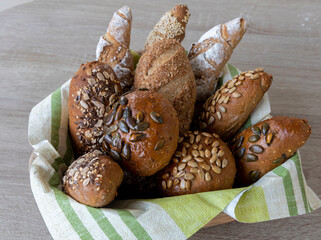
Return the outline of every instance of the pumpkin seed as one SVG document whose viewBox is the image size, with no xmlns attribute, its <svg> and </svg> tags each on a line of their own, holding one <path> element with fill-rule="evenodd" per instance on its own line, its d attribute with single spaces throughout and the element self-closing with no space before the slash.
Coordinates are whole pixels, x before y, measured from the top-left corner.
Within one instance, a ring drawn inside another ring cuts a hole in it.
<svg viewBox="0 0 321 240">
<path fill-rule="evenodd" d="M 109 133 L 108 132 L 105 136 L 105 138 L 108 144 L 112 144 L 112 135 Z"/>
<path fill-rule="evenodd" d="M 114 120 L 114 114 L 115 116 L 114 112 L 112 112 L 108 114 L 104 119 L 104 121 L 107 126 L 112 124 Z"/>
<path fill-rule="evenodd" d="M 248 141 L 252 143 L 257 142 L 260 138 L 260 136 L 258 135 L 251 135 L 248 139 Z"/>
<path fill-rule="evenodd" d="M 144 115 L 142 111 L 139 111 L 136 115 L 136 123 L 139 123 L 143 121 L 144 117 Z"/>
<path fill-rule="evenodd" d="M 274 159 L 273 164 L 278 164 L 282 162 L 284 160 L 281 158 L 279 158 L 275 160 Z"/>
<path fill-rule="evenodd" d="M 119 129 L 123 132 L 126 133 L 130 132 L 129 131 L 129 129 L 126 123 L 122 120 L 118 122 Z"/>
<path fill-rule="evenodd" d="M 123 95 L 120 99 L 120 103 L 122 106 L 126 106 L 128 102 L 128 99 L 124 96 Z"/>
<path fill-rule="evenodd" d="M 235 156 L 240 159 L 241 158 L 242 158 L 244 154 L 246 149 L 244 148 L 246 147 L 241 147 L 243 148 L 240 148 L 236 151 Z"/>
<path fill-rule="evenodd" d="M 256 169 L 256 171 L 251 171 L 249 175 L 250 175 L 250 178 L 251 182 L 254 182 L 258 180 L 259 176 L 259 173 Z"/>
<path fill-rule="evenodd" d="M 117 152 L 120 153 L 121 153 L 124 142 L 122 139 L 119 139 L 117 143 Z"/>
<path fill-rule="evenodd" d="M 263 122 L 261 129 L 262 127 L 262 134 L 265 136 L 269 130 L 270 129 L 269 124 L 265 122 L 264 124 Z"/>
<path fill-rule="evenodd" d="M 117 131 L 118 129 L 118 125 L 114 124 L 115 125 L 111 125 L 108 129 L 108 132 L 113 133 Z"/>
<path fill-rule="evenodd" d="M 165 141 L 163 138 L 159 140 L 156 144 L 154 148 L 155 152 L 156 151 L 160 149 L 164 146 Z"/>
<path fill-rule="evenodd" d="M 270 146 L 274 138 L 274 135 L 271 133 L 269 133 L 266 137 L 266 142 L 268 146 Z"/>
<path fill-rule="evenodd" d="M 115 121 L 117 121 L 122 118 L 123 113 L 124 111 L 122 107 L 119 107 L 116 113 L 115 117 Z"/>
<path fill-rule="evenodd" d="M 136 142 L 142 140 L 146 135 L 143 133 L 137 132 L 139 133 L 132 133 L 129 139 L 129 141 L 134 142 Z"/>
<path fill-rule="evenodd" d="M 129 160 L 131 154 L 130 145 L 127 143 L 125 143 L 122 150 L 122 156 L 126 159 L 124 160 Z"/>
<path fill-rule="evenodd" d="M 246 154 L 244 158 L 245 161 L 248 162 L 253 162 L 258 160 L 258 157 L 254 154 Z"/>
<path fill-rule="evenodd" d="M 121 158 L 120 154 L 116 151 L 112 149 L 110 150 L 111 156 L 115 161 L 120 161 L 121 159 Z"/>
<path fill-rule="evenodd" d="M 135 127 L 135 130 L 139 131 L 143 131 L 147 130 L 150 125 L 148 122 L 142 122 L 138 123 Z"/>
<path fill-rule="evenodd" d="M 131 117 L 127 117 L 126 119 L 126 123 L 129 128 L 133 130 L 135 130 L 136 123 L 134 119 L 130 116 Z"/>
<path fill-rule="evenodd" d="M 127 106 L 124 111 L 123 116 L 125 119 L 130 118 L 128 117 L 132 117 L 132 112 L 129 106 Z"/>
<path fill-rule="evenodd" d="M 285 160 L 287 159 L 287 157 L 285 153 L 284 153 L 280 156 Z"/>
<path fill-rule="evenodd" d="M 261 135 L 261 131 L 259 127 L 255 126 L 252 126 L 251 129 L 253 133 L 257 135 Z"/>
<path fill-rule="evenodd" d="M 243 142 L 244 138 L 244 136 L 240 136 L 237 140 L 235 144 L 236 149 L 240 148 Z"/>
<path fill-rule="evenodd" d="M 153 111 L 153 112 L 150 113 L 150 116 L 153 120 L 154 121 L 157 123 L 162 124 L 163 122 L 163 120 L 159 113 Z"/>
<path fill-rule="evenodd" d="M 248 149 L 252 152 L 258 154 L 262 153 L 264 150 L 264 148 L 259 145 L 253 145 Z"/>
</svg>

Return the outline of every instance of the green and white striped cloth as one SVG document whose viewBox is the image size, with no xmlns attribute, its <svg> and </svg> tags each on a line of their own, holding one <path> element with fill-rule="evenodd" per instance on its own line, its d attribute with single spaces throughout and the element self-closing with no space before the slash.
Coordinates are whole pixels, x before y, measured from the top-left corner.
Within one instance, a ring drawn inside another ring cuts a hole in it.
<svg viewBox="0 0 321 240">
<path fill-rule="evenodd" d="M 61 185 L 62 173 L 73 159 L 70 137 L 68 131 L 68 108 L 69 80 L 49 96 L 32 109 L 29 120 L 29 142 L 34 148 L 37 156 L 30 168 L 30 180 L 33 193 L 40 211 L 51 234 L 54 239 L 187 239 L 222 211 L 238 221 L 248 223 L 264 221 L 309 213 L 321 206 L 321 201 L 307 185 L 301 167 L 300 154 L 296 153 L 293 157 L 277 168 L 270 172 L 250 187 L 217 191 L 174 197 L 145 200 L 130 200 L 116 201 L 104 208 L 92 208 L 81 204 L 69 197 L 61 191 Z M 266 94 L 243 127 L 243 129 L 269 116 L 270 112 L 270 106 L 268 97 Z M 230 65 L 226 65 L 221 80 L 225 82 L 237 74 L 238 70 Z"/>
</svg>

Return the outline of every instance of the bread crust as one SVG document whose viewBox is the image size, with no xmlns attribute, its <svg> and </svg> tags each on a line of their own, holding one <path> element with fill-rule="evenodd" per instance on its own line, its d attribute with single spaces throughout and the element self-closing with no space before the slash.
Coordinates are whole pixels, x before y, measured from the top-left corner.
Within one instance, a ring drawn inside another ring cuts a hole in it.
<svg viewBox="0 0 321 240">
<path fill-rule="evenodd" d="M 188 131 L 180 140 L 178 147 L 169 165 L 157 174 L 157 184 L 160 191 L 163 196 L 173 196 L 225 189 L 232 188 L 236 172 L 235 161 L 231 152 L 226 144 L 215 134 L 211 134 L 204 132 L 200 132 L 196 131 L 192 132 Z"/>
<path fill-rule="evenodd" d="M 232 148 L 237 164 L 237 182 L 239 186 L 246 186 L 251 184 L 256 181 L 268 172 L 282 164 L 297 151 L 297 149 L 305 143 L 311 133 L 311 128 L 306 119 L 299 119 L 292 117 L 279 116 L 261 122 L 241 132 L 234 140 Z"/>
<path fill-rule="evenodd" d="M 160 93 L 145 91 L 135 91 L 125 95 L 120 99 L 119 104 L 115 104 L 113 108 L 109 113 L 105 120 L 106 128 L 105 142 L 109 144 L 109 150 L 106 150 L 125 170 L 140 176 L 151 176 L 166 166 L 169 162 L 177 146 L 179 130 L 179 124 L 176 111 L 170 103 Z"/>
<path fill-rule="evenodd" d="M 96 150 L 93 152 L 85 154 L 73 162 L 66 172 L 63 178 L 63 186 L 66 193 L 79 202 L 86 205 L 94 207 L 102 207 L 112 202 L 117 194 L 117 190 L 123 179 L 123 172 L 119 165 L 116 163 L 109 157 Z"/>
<path fill-rule="evenodd" d="M 196 101 L 196 90 L 195 79 L 188 59 L 184 49 L 179 42 L 173 39 L 165 39 L 154 43 L 145 50 L 140 59 L 136 69 L 135 80 L 134 85 L 135 89 L 144 88 L 161 93 L 165 98 L 171 102 L 177 112 L 180 124 L 180 134 L 182 134 L 189 129 L 193 117 L 195 101 Z"/>
<path fill-rule="evenodd" d="M 269 88 L 272 82 L 272 75 L 265 73 L 262 68 L 258 68 L 254 71 L 244 72 L 236 76 L 231 80 L 228 81 L 206 101 L 201 112 L 199 125 L 201 129 L 205 129 L 205 131 L 217 133 L 223 140 L 227 140 L 233 137 L 244 123 Z"/>
<path fill-rule="evenodd" d="M 114 103 L 117 102 L 122 92 L 118 79 L 110 66 L 104 63 L 94 61 L 84 64 L 82 64 L 72 79 L 70 85 L 68 105 L 69 105 L 69 126 L 71 137 L 75 151 L 79 155 L 95 150 L 95 149 L 103 151 L 101 139 L 103 136 L 103 120 Z"/>
</svg>

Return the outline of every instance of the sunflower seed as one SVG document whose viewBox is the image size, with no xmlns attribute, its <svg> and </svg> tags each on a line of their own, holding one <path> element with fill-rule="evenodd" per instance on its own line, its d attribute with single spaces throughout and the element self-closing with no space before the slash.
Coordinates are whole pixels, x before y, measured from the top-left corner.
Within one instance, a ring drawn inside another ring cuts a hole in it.
<svg viewBox="0 0 321 240">
<path fill-rule="evenodd" d="M 184 170 L 185 166 L 186 168 L 186 163 L 182 163 L 178 165 L 178 169 L 179 171 Z"/>
<path fill-rule="evenodd" d="M 219 140 L 218 142 L 217 140 L 213 142 L 212 146 L 213 148 L 219 146 Z"/>
<path fill-rule="evenodd" d="M 88 105 L 84 100 L 80 100 L 80 104 L 83 108 L 88 109 Z"/>
<path fill-rule="evenodd" d="M 259 145 L 253 145 L 248 149 L 252 152 L 258 154 L 262 153 L 264 150 L 264 148 Z"/>
<path fill-rule="evenodd" d="M 187 162 L 191 160 L 192 158 L 192 156 L 190 155 L 188 155 L 181 160 L 183 162 Z"/>
<path fill-rule="evenodd" d="M 220 120 L 222 117 L 221 113 L 218 111 L 216 113 L 218 119 Z"/>
<path fill-rule="evenodd" d="M 124 160 L 129 160 L 131 154 L 130 145 L 127 143 L 125 143 L 122 150 L 122 156 L 126 159 Z"/>
<path fill-rule="evenodd" d="M 218 158 L 218 156 L 217 155 L 213 155 L 211 159 L 210 158 L 210 163 L 214 163 Z"/>
<path fill-rule="evenodd" d="M 211 176 L 209 172 L 206 172 L 205 175 L 205 179 L 206 181 L 210 181 L 211 180 Z"/>
<path fill-rule="evenodd" d="M 155 145 L 154 150 L 156 151 L 160 149 L 164 146 L 165 141 L 163 138 L 159 140 Z"/>
<path fill-rule="evenodd" d="M 162 175 L 162 179 L 165 179 L 169 177 L 170 176 L 169 173 L 164 173 L 166 174 Z"/>
<path fill-rule="evenodd" d="M 185 174 L 185 172 L 184 171 L 180 171 L 174 176 L 178 178 L 179 178 L 184 176 Z"/>
<path fill-rule="evenodd" d="M 221 167 L 221 160 L 219 159 L 216 160 L 216 165 L 219 167 Z"/>
<path fill-rule="evenodd" d="M 226 113 L 226 108 L 221 105 L 218 106 L 219 110 L 223 113 Z"/>
<path fill-rule="evenodd" d="M 246 149 L 244 148 L 246 147 L 241 147 L 243 148 L 240 148 L 236 151 L 235 156 L 240 159 L 241 158 L 242 158 L 244 154 Z"/>
<path fill-rule="evenodd" d="M 205 170 L 208 171 L 211 169 L 210 165 L 207 164 L 203 162 L 198 164 Z"/>
<path fill-rule="evenodd" d="M 172 171 L 173 175 L 175 175 L 179 172 L 178 171 L 177 167 L 174 167 Z"/>
<path fill-rule="evenodd" d="M 171 188 L 173 184 L 173 181 L 170 179 L 168 179 L 167 184 L 167 188 Z"/>
<path fill-rule="evenodd" d="M 271 133 L 269 133 L 266 137 L 266 142 L 268 146 L 270 146 L 274 138 L 274 135 Z"/>
<path fill-rule="evenodd" d="M 163 120 L 159 113 L 153 111 L 153 112 L 150 113 L 150 117 L 152 118 L 154 122 L 162 124 L 163 122 Z"/>
<path fill-rule="evenodd" d="M 213 122 L 214 124 L 215 118 L 212 116 L 211 115 L 208 121 L 208 125 L 211 125 Z"/>
<path fill-rule="evenodd" d="M 262 127 L 262 134 L 265 136 L 269 130 L 270 126 L 269 128 L 269 124 L 265 122 L 264 124 L 263 122 L 261 129 Z"/>
<path fill-rule="evenodd" d="M 162 186 L 163 190 L 166 190 L 167 186 L 166 181 L 162 181 Z"/>
<path fill-rule="evenodd" d="M 259 172 L 257 171 L 251 171 L 249 175 L 250 175 L 250 178 L 251 182 L 254 182 L 258 180 L 259 176 Z"/>
<path fill-rule="evenodd" d="M 198 167 L 198 164 L 194 161 L 189 161 L 187 164 L 188 166 L 193 167 Z"/>
<path fill-rule="evenodd" d="M 138 123 L 135 127 L 135 130 L 139 131 L 143 131 L 147 130 L 150 125 L 148 122 L 142 122 Z"/>
<path fill-rule="evenodd" d="M 185 147 L 183 147 L 182 150 L 182 156 L 185 157 L 187 153 L 187 151 Z"/>
<path fill-rule="evenodd" d="M 100 72 L 97 73 L 97 78 L 102 81 L 105 81 L 105 79 L 104 75 Z"/>
<path fill-rule="evenodd" d="M 261 133 L 260 128 L 256 126 L 252 126 L 251 129 L 253 133 L 257 135 L 261 135 Z"/>
<path fill-rule="evenodd" d="M 201 168 L 198 169 L 198 174 L 201 179 L 204 180 L 205 174 L 203 169 Z"/>
<path fill-rule="evenodd" d="M 194 150 L 193 149 L 192 154 L 194 157 L 198 157 L 200 155 L 198 150 Z"/>
<path fill-rule="evenodd" d="M 190 137 L 189 141 L 191 145 L 192 144 L 194 143 L 195 136 L 191 134 Z"/>
<path fill-rule="evenodd" d="M 222 173 L 221 172 L 221 168 L 217 167 L 219 166 L 212 165 L 212 168 L 213 172 L 217 173 L 218 174 Z"/>
<path fill-rule="evenodd" d="M 174 185 L 178 185 L 180 182 L 180 180 L 178 179 L 174 179 Z"/>
<path fill-rule="evenodd" d="M 146 135 L 143 133 L 139 133 L 140 132 L 136 133 L 132 133 L 130 136 L 129 141 L 134 142 L 136 142 L 142 140 Z"/>
<path fill-rule="evenodd" d="M 222 150 L 219 150 L 218 155 L 217 153 L 218 157 L 222 157 L 225 153 L 224 150 L 220 149 Z"/>
<path fill-rule="evenodd" d="M 194 179 L 194 175 L 191 173 L 186 173 L 184 177 L 186 180 L 193 180 Z"/>
<path fill-rule="evenodd" d="M 225 168 L 227 166 L 228 162 L 228 160 L 227 159 L 223 159 L 222 164 L 222 168 Z"/>
<path fill-rule="evenodd" d="M 83 182 L 83 186 L 87 186 L 89 184 L 90 178 L 86 178 Z"/>
<path fill-rule="evenodd" d="M 251 77 L 251 79 L 255 79 L 259 78 L 259 74 L 253 74 Z"/>
<path fill-rule="evenodd" d="M 246 154 L 244 158 L 245 161 L 248 162 L 253 162 L 258 160 L 258 157 L 254 154 Z"/>
<path fill-rule="evenodd" d="M 224 104 L 228 103 L 230 96 L 226 95 L 224 99 L 223 103 L 226 103 Z"/>
<path fill-rule="evenodd" d="M 264 70 L 264 68 L 257 68 L 256 67 L 255 72 L 263 72 Z"/>
<path fill-rule="evenodd" d="M 198 168 L 190 168 L 190 172 L 193 173 L 197 173 L 198 172 Z"/>
<path fill-rule="evenodd" d="M 191 182 L 190 181 L 186 181 L 186 188 L 188 191 L 191 187 Z"/>
<path fill-rule="evenodd" d="M 257 142 L 260 138 L 261 137 L 257 135 L 253 135 L 249 137 L 248 140 L 248 141 L 252 143 Z"/>
<path fill-rule="evenodd" d="M 279 158 L 275 160 L 274 159 L 273 164 L 278 164 L 282 162 L 283 160 L 283 158 Z"/>
<path fill-rule="evenodd" d="M 206 158 L 210 158 L 211 156 L 211 151 L 207 149 L 205 151 L 205 156 Z"/>
<path fill-rule="evenodd" d="M 86 132 L 85 130 L 85 135 L 84 133 L 85 137 L 90 138 L 92 137 L 92 135 L 90 131 L 88 129 Z"/>
<path fill-rule="evenodd" d="M 142 111 L 139 111 L 136 115 L 136 123 L 139 123 L 143 121 L 144 117 L 144 115 Z"/>
<path fill-rule="evenodd" d="M 196 157 L 195 160 L 198 162 L 204 162 L 204 159 L 200 157 Z"/>
<path fill-rule="evenodd" d="M 243 142 L 244 138 L 244 136 L 240 136 L 237 140 L 235 144 L 236 149 L 240 148 Z"/>
<path fill-rule="evenodd" d="M 186 181 L 183 179 L 181 179 L 180 185 L 180 189 L 183 190 L 187 189 L 186 188 Z"/>
<path fill-rule="evenodd" d="M 174 157 L 172 159 L 174 163 L 178 163 L 179 162 L 178 158 Z"/>
</svg>

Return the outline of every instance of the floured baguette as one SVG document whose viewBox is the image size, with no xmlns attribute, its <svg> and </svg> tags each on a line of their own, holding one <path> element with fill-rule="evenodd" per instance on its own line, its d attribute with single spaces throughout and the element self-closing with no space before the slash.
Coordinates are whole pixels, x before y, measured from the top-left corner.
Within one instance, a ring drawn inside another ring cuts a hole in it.
<svg viewBox="0 0 321 240">
<path fill-rule="evenodd" d="M 101 36 L 96 50 L 96 59 L 101 62 L 107 63 L 112 67 L 118 78 L 122 87 L 125 91 L 130 89 L 133 83 L 133 78 L 134 66 L 133 57 L 129 50 L 130 42 L 130 38 L 132 18 L 131 9 L 125 6 L 115 12 L 109 24 L 106 34 L 103 36 Z"/>
<path fill-rule="evenodd" d="M 169 11 L 164 14 L 159 21 L 155 26 L 148 36 L 145 44 L 145 48 L 150 45 L 156 41 L 167 38 L 168 39 L 175 39 L 180 42 L 184 39 L 185 35 L 185 29 L 189 19 L 190 13 L 186 5 L 176 5 Z"/>
<path fill-rule="evenodd" d="M 197 43 L 193 43 L 189 51 L 189 58 L 192 66 L 196 81 L 197 91 L 197 100 L 200 101 L 206 100 L 214 91 L 219 77 L 224 66 L 228 61 L 232 54 L 234 48 L 235 48 L 242 38 L 247 29 L 246 21 L 242 18 L 237 18 L 224 24 L 221 24 L 214 27 L 201 36 Z"/>
</svg>

